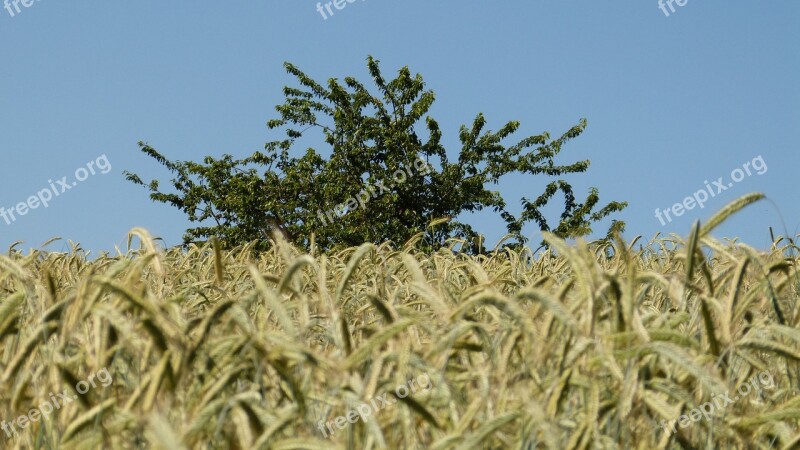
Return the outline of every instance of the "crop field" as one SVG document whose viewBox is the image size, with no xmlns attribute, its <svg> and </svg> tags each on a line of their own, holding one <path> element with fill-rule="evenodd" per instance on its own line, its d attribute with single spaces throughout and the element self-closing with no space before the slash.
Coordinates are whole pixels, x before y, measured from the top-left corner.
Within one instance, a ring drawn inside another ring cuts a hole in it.
<svg viewBox="0 0 800 450">
<path fill-rule="evenodd" d="M 397 247 L 369 244 L 329 254 L 304 253 L 280 241 L 269 252 L 257 254 L 247 246 L 222 251 L 213 241 L 204 247 L 160 250 L 144 229 L 131 230 L 132 249 L 125 254 L 89 258 L 78 246 L 68 253 L 11 250 L 0 258 L 0 420 L 4 420 L 3 448 L 34 449 L 152 448 L 171 449 L 525 449 L 796 448 L 800 445 L 798 385 L 800 345 L 796 246 L 789 240 L 777 237 L 771 251 L 759 251 L 735 242 L 719 242 L 697 226 L 689 238 L 663 237 L 651 241 L 566 243 L 549 235 L 550 249 L 534 256 L 528 249 L 468 257 L 448 249 L 425 255 L 414 250 L 413 241 Z M 105 371 L 112 378 L 102 385 L 89 376 Z M 59 393 L 73 399 L 52 407 Z"/>
<path fill-rule="evenodd" d="M 710 2 L 682 0 L 635 2 L 498 1 L 474 2 L 344 0 L 217 2 L 91 2 L 0 0 L 0 32 L 4 45 L 0 98 L 0 269 L 0 450 L 800 450 L 800 204 L 796 198 L 800 107 L 800 0 Z"/>
</svg>

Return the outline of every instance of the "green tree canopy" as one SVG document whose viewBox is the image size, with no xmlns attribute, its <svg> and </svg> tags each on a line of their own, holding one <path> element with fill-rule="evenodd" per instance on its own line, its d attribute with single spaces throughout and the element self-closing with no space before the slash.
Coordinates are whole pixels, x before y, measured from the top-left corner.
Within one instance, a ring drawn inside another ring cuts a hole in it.
<svg viewBox="0 0 800 450">
<path fill-rule="evenodd" d="M 449 238 L 462 238 L 477 244 L 478 231 L 456 219 L 460 214 L 490 208 L 504 220 L 513 246 L 527 243 L 521 229 L 528 222 L 562 237 L 578 237 L 591 233 L 591 224 L 628 205 L 614 201 L 596 210 L 600 197 L 594 187 L 582 203 L 577 203 L 572 187 L 560 176 L 587 171 L 589 160 L 562 165 L 554 161 L 565 143 L 583 133 L 587 121 L 583 120 L 555 140 L 547 133 L 527 137 L 509 146 L 503 144 L 521 124 L 513 120 L 495 132 L 487 129 L 485 117 L 479 113 L 470 127 L 462 126 L 459 134 L 461 147 L 457 160 L 451 160 L 441 142 L 442 133 L 438 123 L 427 114 L 436 97 L 419 74 L 412 76 L 407 66 L 400 69 L 396 78 L 387 82 L 382 75 L 378 61 L 369 56 L 367 65 L 376 93 L 351 76 L 341 81 L 333 77 L 324 85 L 312 79 L 289 62 L 284 68 L 298 80 L 299 87 L 284 87 L 285 102 L 275 108 L 281 117 L 268 122 L 268 128 L 284 130 L 285 138 L 266 143 L 265 149 L 242 159 L 205 157 L 202 163 L 169 160 L 151 146 L 140 142 L 140 149 L 174 174 L 171 184 L 177 192 L 163 192 L 157 179 L 146 184 L 135 174 L 125 172 L 127 179 L 149 189 L 152 200 L 176 206 L 199 226 L 188 229 L 183 237 L 186 244 L 216 236 L 227 246 L 258 240 L 260 248 L 269 248 L 271 232 L 277 232 L 302 249 L 310 246 L 312 233 L 317 246 L 322 249 L 390 240 L 400 244 L 418 233 L 424 233 L 423 246 L 436 249 Z M 515 173 L 554 177 L 537 199 L 521 198 L 522 210 L 518 217 L 512 214 L 498 191 L 492 189 L 504 175 Z M 299 138 L 318 129 L 330 151 L 327 160 L 315 148 L 307 148 L 301 157 L 294 147 Z M 541 211 L 559 190 L 564 195 L 564 208 L 556 224 L 550 225 Z M 625 228 L 622 222 L 614 220 L 608 233 Z M 482 251 L 481 243 L 467 247 L 471 251 Z"/>
</svg>

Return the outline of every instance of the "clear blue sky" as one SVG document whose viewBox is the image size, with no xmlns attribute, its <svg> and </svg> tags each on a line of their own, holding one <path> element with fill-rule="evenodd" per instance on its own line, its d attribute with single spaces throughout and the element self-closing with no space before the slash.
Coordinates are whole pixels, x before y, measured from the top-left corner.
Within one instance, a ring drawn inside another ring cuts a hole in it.
<svg viewBox="0 0 800 450">
<path fill-rule="evenodd" d="M 548 131 L 557 136 L 584 117 L 590 122 L 586 133 L 566 146 L 559 161 L 592 160 L 588 174 L 569 178 L 581 194 L 598 186 L 603 201 L 626 200 L 631 204 L 619 217 L 628 223 L 627 237 L 675 232 L 685 236 L 695 219 L 705 219 L 732 199 L 752 191 L 763 191 L 777 204 L 760 203 L 742 212 L 717 232 L 718 236 L 738 236 L 758 248 L 768 244 L 768 225 L 784 234 L 779 209 L 792 235 L 800 224 L 797 133 L 800 120 L 800 2 L 793 0 L 715 2 L 690 0 L 667 18 L 654 0 L 457 2 L 357 0 L 324 21 L 313 0 L 279 2 L 209 1 L 76 2 L 40 0 L 12 15 L 0 9 L 2 52 L 0 96 L 0 207 L 10 208 L 57 181 L 104 154 L 112 168 L 106 175 L 97 170 L 71 189 L 8 224 L 0 217 L 0 249 L 24 239 L 23 249 L 37 247 L 53 236 L 74 240 L 94 251 L 123 247 L 128 229 L 142 226 L 174 246 L 189 223 L 181 211 L 149 201 L 147 191 L 124 180 L 123 169 L 167 182 L 167 171 L 137 150 L 136 142 L 143 139 L 173 159 L 198 160 L 207 155 L 248 155 L 276 136 L 265 127 L 281 97 L 281 87 L 293 82 L 281 65 L 289 60 L 317 79 L 352 75 L 368 80 L 364 59 L 373 54 L 392 73 L 404 65 L 421 74 L 438 96 L 432 114 L 442 124 L 450 151 L 456 152 L 458 126 L 483 111 L 494 130 L 509 120 L 521 120 L 520 136 Z M 722 176 L 727 184 L 732 170 L 761 155 L 768 168 L 762 176 L 755 173 L 664 227 L 654 215 L 655 208 L 667 209 Z M 520 196 L 536 197 L 544 184 L 539 180 L 509 178 L 498 188 L 515 207 Z M 467 218 L 492 239 L 502 235 L 501 223 L 486 213 Z M 63 251 L 63 243 L 48 248 Z"/>
</svg>

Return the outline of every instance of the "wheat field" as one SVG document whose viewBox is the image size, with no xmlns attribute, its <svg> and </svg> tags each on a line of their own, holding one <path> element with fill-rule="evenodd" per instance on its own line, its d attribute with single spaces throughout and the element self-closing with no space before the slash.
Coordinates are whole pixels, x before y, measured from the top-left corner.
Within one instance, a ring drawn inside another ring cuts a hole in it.
<svg viewBox="0 0 800 450">
<path fill-rule="evenodd" d="M 446 249 L 427 255 L 414 250 L 414 240 L 399 247 L 367 245 L 327 254 L 306 254 L 280 241 L 268 253 L 256 254 L 248 246 L 224 250 L 214 243 L 182 249 L 160 250 L 146 230 L 131 230 L 132 249 L 121 255 L 90 258 L 78 247 L 67 253 L 11 250 L 0 259 L 0 420 L 11 421 L 48 401 L 53 393 L 68 392 L 75 400 L 1 435 L 4 449 L 156 448 L 161 449 L 527 449 L 800 448 L 800 402 L 796 397 L 800 344 L 796 245 L 778 237 L 770 251 L 759 251 L 734 241 L 719 242 L 708 233 L 729 211 L 683 240 L 674 235 L 649 241 L 568 243 L 548 235 L 549 250 L 534 256 L 528 249 L 468 257 Z M 755 375 L 766 373 L 774 383 L 715 410 L 713 415 L 667 431 L 661 426 L 738 389 Z M 337 427 L 335 419 L 381 395 L 392 401 L 374 414 Z M 75 384 L 106 368 L 114 382 L 77 395 Z M 402 384 L 426 374 L 430 386 L 404 397 L 390 395 Z"/>
</svg>

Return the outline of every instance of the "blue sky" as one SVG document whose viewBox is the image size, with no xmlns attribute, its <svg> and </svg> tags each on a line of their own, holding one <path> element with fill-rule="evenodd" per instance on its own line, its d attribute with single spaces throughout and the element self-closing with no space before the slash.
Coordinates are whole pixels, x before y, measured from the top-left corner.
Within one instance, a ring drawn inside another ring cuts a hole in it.
<svg viewBox="0 0 800 450">
<path fill-rule="evenodd" d="M 65 176 L 72 180 L 77 168 L 87 168 L 86 180 L 8 224 L 0 217 L 0 250 L 21 239 L 23 249 L 36 248 L 53 236 L 73 240 L 94 251 L 124 248 L 128 229 L 141 226 L 175 246 L 189 223 L 180 211 L 150 201 L 145 190 L 124 180 L 123 169 L 167 182 L 168 172 L 137 150 L 142 139 L 173 159 L 198 160 L 207 155 L 248 155 L 278 136 L 266 128 L 285 85 L 294 83 L 281 65 L 289 60 L 318 80 L 351 75 L 368 81 L 365 58 L 374 55 L 388 74 L 405 65 L 422 75 L 438 97 L 431 114 L 442 124 L 448 149 L 456 155 L 458 127 L 482 111 L 495 131 L 508 120 L 522 121 L 518 137 L 548 131 L 557 136 L 585 117 L 588 131 L 565 147 L 558 161 L 592 160 L 588 174 L 567 178 L 584 197 L 590 186 L 599 187 L 602 201 L 627 200 L 631 205 L 617 217 L 628 222 L 627 238 L 674 232 L 685 236 L 694 220 L 703 220 L 740 195 L 761 190 L 775 202 L 752 205 L 718 230 L 717 236 L 737 236 L 758 248 L 769 244 L 768 227 L 794 235 L 800 223 L 797 195 L 798 146 L 796 136 L 800 122 L 800 1 L 774 0 L 767 3 L 690 1 L 666 17 L 655 0 L 556 2 L 455 2 L 358 0 L 324 20 L 313 1 L 269 2 L 153 2 L 74 2 L 40 0 L 12 15 L 0 9 L 0 41 L 4 42 L 0 72 L 0 207 L 10 209 Z M 760 155 L 768 169 L 761 175 L 754 173 L 662 227 L 654 209 L 666 209 L 721 177 L 727 185 L 731 172 Z M 512 206 L 522 197 L 536 198 L 545 181 L 515 177 L 503 180 L 498 187 Z M 502 234 L 501 222 L 486 213 L 466 218 L 493 240 Z M 89 174 L 87 163 L 105 155 L 111 169 L 106 173 Z M 526 234 L 537 240 L 537 232 L 529 227 Z M 65 250 L 60 242 L 47 248 Z"/>
</svg>

